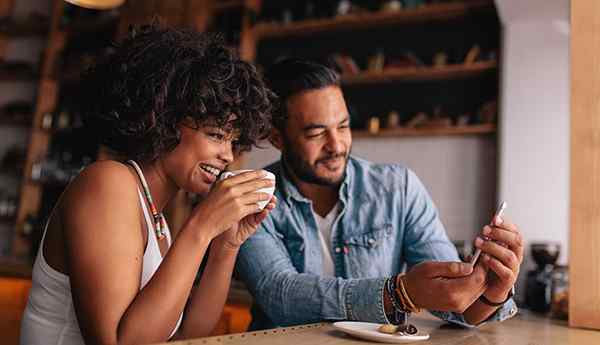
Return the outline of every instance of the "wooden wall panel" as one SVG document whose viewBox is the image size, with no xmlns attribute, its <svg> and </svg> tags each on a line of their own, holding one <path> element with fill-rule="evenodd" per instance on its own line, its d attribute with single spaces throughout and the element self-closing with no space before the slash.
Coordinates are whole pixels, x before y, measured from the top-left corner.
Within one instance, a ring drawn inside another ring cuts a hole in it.
<svg viewBox="0 0 600 345">
<path fill-rule="evenodd" d="M 570 326 L 600 329 L 600 96 L 600 0 L 571 0 L 571 185 L 570 285 L 569 316 Z"/>
</svg>

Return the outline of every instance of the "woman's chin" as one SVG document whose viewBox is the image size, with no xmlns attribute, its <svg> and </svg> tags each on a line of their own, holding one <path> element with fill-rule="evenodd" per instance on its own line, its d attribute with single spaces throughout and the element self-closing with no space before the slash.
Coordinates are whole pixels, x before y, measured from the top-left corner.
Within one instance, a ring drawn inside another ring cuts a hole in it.
<svg viewBox="0 0 600 345">
<path fill-rule="evenodd" d="M 193 193 L 197 194 L 202 197 L 205 197 L 209 193 L 211 189 L 213 184 L 209 184 L 211 185 L 195 186 Z"/>
</svg>

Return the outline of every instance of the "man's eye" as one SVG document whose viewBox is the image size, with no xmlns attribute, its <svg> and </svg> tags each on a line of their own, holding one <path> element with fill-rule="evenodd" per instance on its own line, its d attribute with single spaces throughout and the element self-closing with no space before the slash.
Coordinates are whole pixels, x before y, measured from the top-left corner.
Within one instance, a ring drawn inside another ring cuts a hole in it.
<svg viewBox="0 0 600 345">
<path fill-rule="evenodd" d="M 310 132 L 306 134 L 307 138 L 316 138 L 324 134 L 325 132 L 323 131 L 319 131 L 321 132 Z"/>
</svg>

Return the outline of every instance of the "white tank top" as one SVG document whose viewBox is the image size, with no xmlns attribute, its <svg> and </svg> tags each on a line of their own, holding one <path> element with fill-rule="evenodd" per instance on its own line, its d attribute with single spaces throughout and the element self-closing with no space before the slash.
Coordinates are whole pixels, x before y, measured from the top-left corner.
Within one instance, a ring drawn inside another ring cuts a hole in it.
<svg viewBox="0 0 600 345">
<path fill-rule="evenodd" d="M 32 272 L 32 284 L 28 301 L 21 324 L 20 345 L 85 345 L 79 328 L 73 305 L 69 277 L 49 266 L 43 255 L 43 246 L 46 230 L 45 228 Z M 153 230 L 153 223 L 142 195 L 138 188 L 140 201 L 146 222 L 146 227 L 148 231 L 148 239 L 143 258 L 143 266 L 140 289 L 146 285 L 162 262 L 162 257 L 158 243 Z M 172 337 L 179 327 L 182 319 L 181 314 L 178 322 L 171 334 Z M 171 236 L 168 227 L 166 233 L 169 248 L 171 244 Z"/>
</svg>

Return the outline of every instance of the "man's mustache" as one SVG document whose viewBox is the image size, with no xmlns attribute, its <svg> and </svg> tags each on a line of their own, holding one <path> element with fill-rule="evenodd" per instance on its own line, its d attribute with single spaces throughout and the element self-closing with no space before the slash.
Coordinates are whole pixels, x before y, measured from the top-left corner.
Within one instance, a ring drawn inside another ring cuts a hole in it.
<svg viewBox="0 0 600 345">
<path fill-rule="evenodd" d="M 347 152 L 342 153 L 334 154 L 323 157 L 316 160 L 316 163 L 323 163 L 323 162 L 339 158 L 347 158 L 348 155 Z"/>
</svg>

